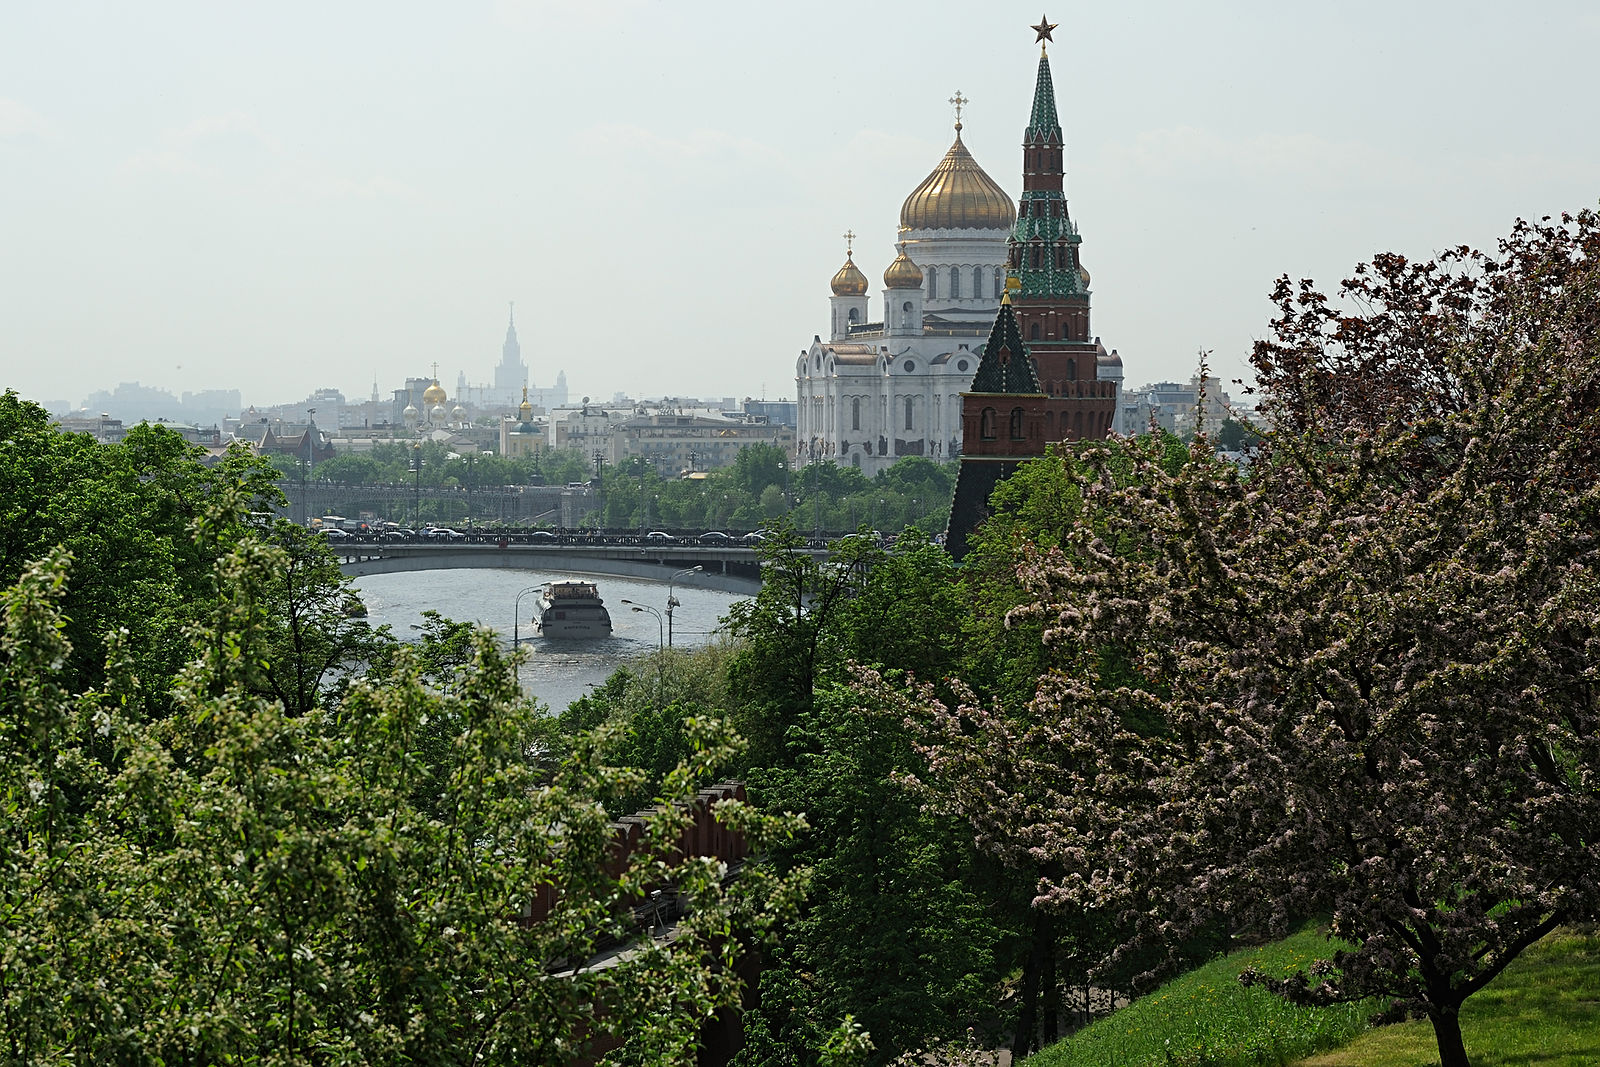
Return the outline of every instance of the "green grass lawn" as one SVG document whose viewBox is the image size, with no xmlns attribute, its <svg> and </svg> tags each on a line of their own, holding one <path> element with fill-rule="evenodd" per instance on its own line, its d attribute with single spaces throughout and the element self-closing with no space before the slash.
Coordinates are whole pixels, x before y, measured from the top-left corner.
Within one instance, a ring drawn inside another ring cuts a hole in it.
<svg viewBox="0 0 1600 1067">
<path fill-rule="evenodd" d="M 1265 973 L 1285 974 L 1333 950 L 1318 932 L 1308 928 L 1281 942 L 1238 952 L 1181 977 L 1075 1035 L 1027 1059 L 1028 1067 L 1258 1067 L 1294 1064 L 1298 1067 L 1426 1067 L 1438 1060 L 1431 1026 L 1425 1020 L 1371 1030 L 1364 1024 L 1377 1002 L 1326 1009 L 1293 1008 L 1259 989 L 1244 989 L 1236 975 L 1251 965 Z M 1600 935 L 1559 930 L 1523 955 L 1493 984 L 1466 1002 L 1462 1030 L 1475 1067 L 1589 1067 L 1600 1063 Z"/>
<path fill-rule="evenodd" d="M 1462 1014 L 1463 1038 L 1474 1067 L 1592 1067 L 1600 1062 L 1600 936 L 1563 930 L 1549 936 L 1514 961 L 1496 981 L 1466 1002 Z M 1338 1050 L 1300 1061 L 1301 1067 L 1423 1067 L 1439 1063 L 1431 1024 L 1423 1020 L 1368 1031 Z"/>
<path fill-rule="evenodd" d="M 1335 950 L 1315 928 L 1307 928 L 1280 942 L 1235 952 L 1178 978 L 1123 1009 L 1025 1060 L 1028 1067 L 1230 1067 L 1237 1065 L 1283 1065 L 1308 1054 L 1337 1047 L 1365 1029 L 1365 1019 L 1379 1006 L 1374 1002 L 1320 1009 L 1293 1007 L 1262 989 L 1241 987 L 1237 974 L 1251 966 L 1268 975 L 1284 976 Z"/>
</svg>

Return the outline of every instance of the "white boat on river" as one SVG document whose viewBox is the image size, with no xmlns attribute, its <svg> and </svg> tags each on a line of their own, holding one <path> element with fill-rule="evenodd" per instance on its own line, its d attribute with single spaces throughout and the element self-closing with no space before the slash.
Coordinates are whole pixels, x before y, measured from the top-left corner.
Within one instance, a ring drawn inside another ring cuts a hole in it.
<svg viewBox="0 0 1600 1067">
<path fill-rule="evenodd" d="M 562 580 L 545 583 L 539 601 L 539 610 L 534 622 L 536 632 L 541 636 L 554 639 L 604 638 L 612 635 L 612 622 L 595 582 L 580 580 Z"/>
</svg>

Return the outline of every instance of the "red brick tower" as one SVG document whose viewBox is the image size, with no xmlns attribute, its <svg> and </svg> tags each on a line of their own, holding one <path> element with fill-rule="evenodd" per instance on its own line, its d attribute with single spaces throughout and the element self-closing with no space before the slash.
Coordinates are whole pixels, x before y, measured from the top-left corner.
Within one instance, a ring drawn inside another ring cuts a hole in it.
<svg viewBox="0 0 1600 1067">
<path fill-rule="evenodd" d="M 961 464 L 947 534 L 947 549 L 958 559 L 965 554 L 968 536 L 988 514 L 988 499 L 995 486 L 1027 459 L 1043 455 L 1051 442 L 1105 438 L 1115 415 L 1116 383 L 1098 379 L 1099 358 L 1105 351 L 1090 331 L 1090 277 L 1079 259 L 1080 236 L 1068 212 L 1064 189 L 1064 140 L 1057 115 L 1050 65 L 1042 48 L 1031 117 L 1024 137 L 1023 192 L 1009 244 L 1008 290 L 970 390 L 963 394 L 963 438 Z M 1050 41 L 1051 23 L 1034 27 L 1040 42 Z"/>
</svg>

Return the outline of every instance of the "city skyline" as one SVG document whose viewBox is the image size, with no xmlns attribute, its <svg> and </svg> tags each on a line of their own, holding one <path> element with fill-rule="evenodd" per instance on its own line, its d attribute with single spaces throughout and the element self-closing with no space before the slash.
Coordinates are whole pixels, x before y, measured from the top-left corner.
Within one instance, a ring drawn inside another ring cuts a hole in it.
<svg viewBox="0 0 1600 1067">
<path fill-rule="evenodd" d="M 1034 64 L 1038 4 L 807 5 L 804 10 L 621 2 L 603 7 L 506 0 L 455 7 L 287 4 L 248 13 L 199 5 L 27 5 L 8 13 L 0 51 L 0 156 L 9 194 L 0 205 L 0 346 L 6 387 L 40 401 L 73 403 L 125 381 L 174 392 L 239 389 L 248 404 L 288 403 L 328 387 L 356 399 L 438 369 L 442 384 L 492 381 L 512 300 L 532 382 L 547 387 L 565 369 L 572 395 L 794 396 L 794 356 L 827 327 L 828 286 L 850 229 L 877 315 L 901 202 L 949 148 L 956 90 L 965 98 L 963 138 L 977 161 L 1015 200 Z M 1224 382 L 1243 375 L 1250 342 L 1266 333 L 1274 277 L 1313 277 L 1330 293 L 1357 262 L 1389 249 L 1419 258 L 1460 242 L 1488 246 L 1517 218 L 1594 207 L 1600 192 L 1600 146 L 1570 130 L 1566 114 L 1581 110 L 1587 57 L 1600 43 L 1600 15 L 1580 3 L 1348 5 L 1336 12 L 1250 3 L 1196 8 L 1176 3 L 1046 9 L 1067 147 L 1067 192 L 1094 278 L 1095 331 L 1124 356 L 1128 384 L 1188 379 L 1203 347 Z"/>
</svg>

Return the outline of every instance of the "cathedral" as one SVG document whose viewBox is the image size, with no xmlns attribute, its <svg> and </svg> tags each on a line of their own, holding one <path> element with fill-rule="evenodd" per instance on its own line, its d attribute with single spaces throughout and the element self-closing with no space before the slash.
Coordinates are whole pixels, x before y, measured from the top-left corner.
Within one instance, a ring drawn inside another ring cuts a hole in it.
<svg viewBox="0 0 1600 1067">
<path fill-rule="evenodd" d="M 847 243 L 847 259 L 831 280 L 829 337 L 817 336 L 796 363 L 798 463 L 829 461 L 856 467 L 870 477 L 906 456 L 925 456 L 942 463 L 961 454 L 961 394 L 970 384 L 1005 285 L 1008 242 L 1017 215 L 1012 200 L 981 168 L 961 140 L 960 109 L 967 102 L 958 92 L 951 102 L 956 106 L 955 140 L 939 164 L 907 197 L 900 211 L 898 254 L 883 275 L 883 313 L 879 321 L 869 321 L 868 279 L 853 262 L 853 247 Z"/>
</svg>

